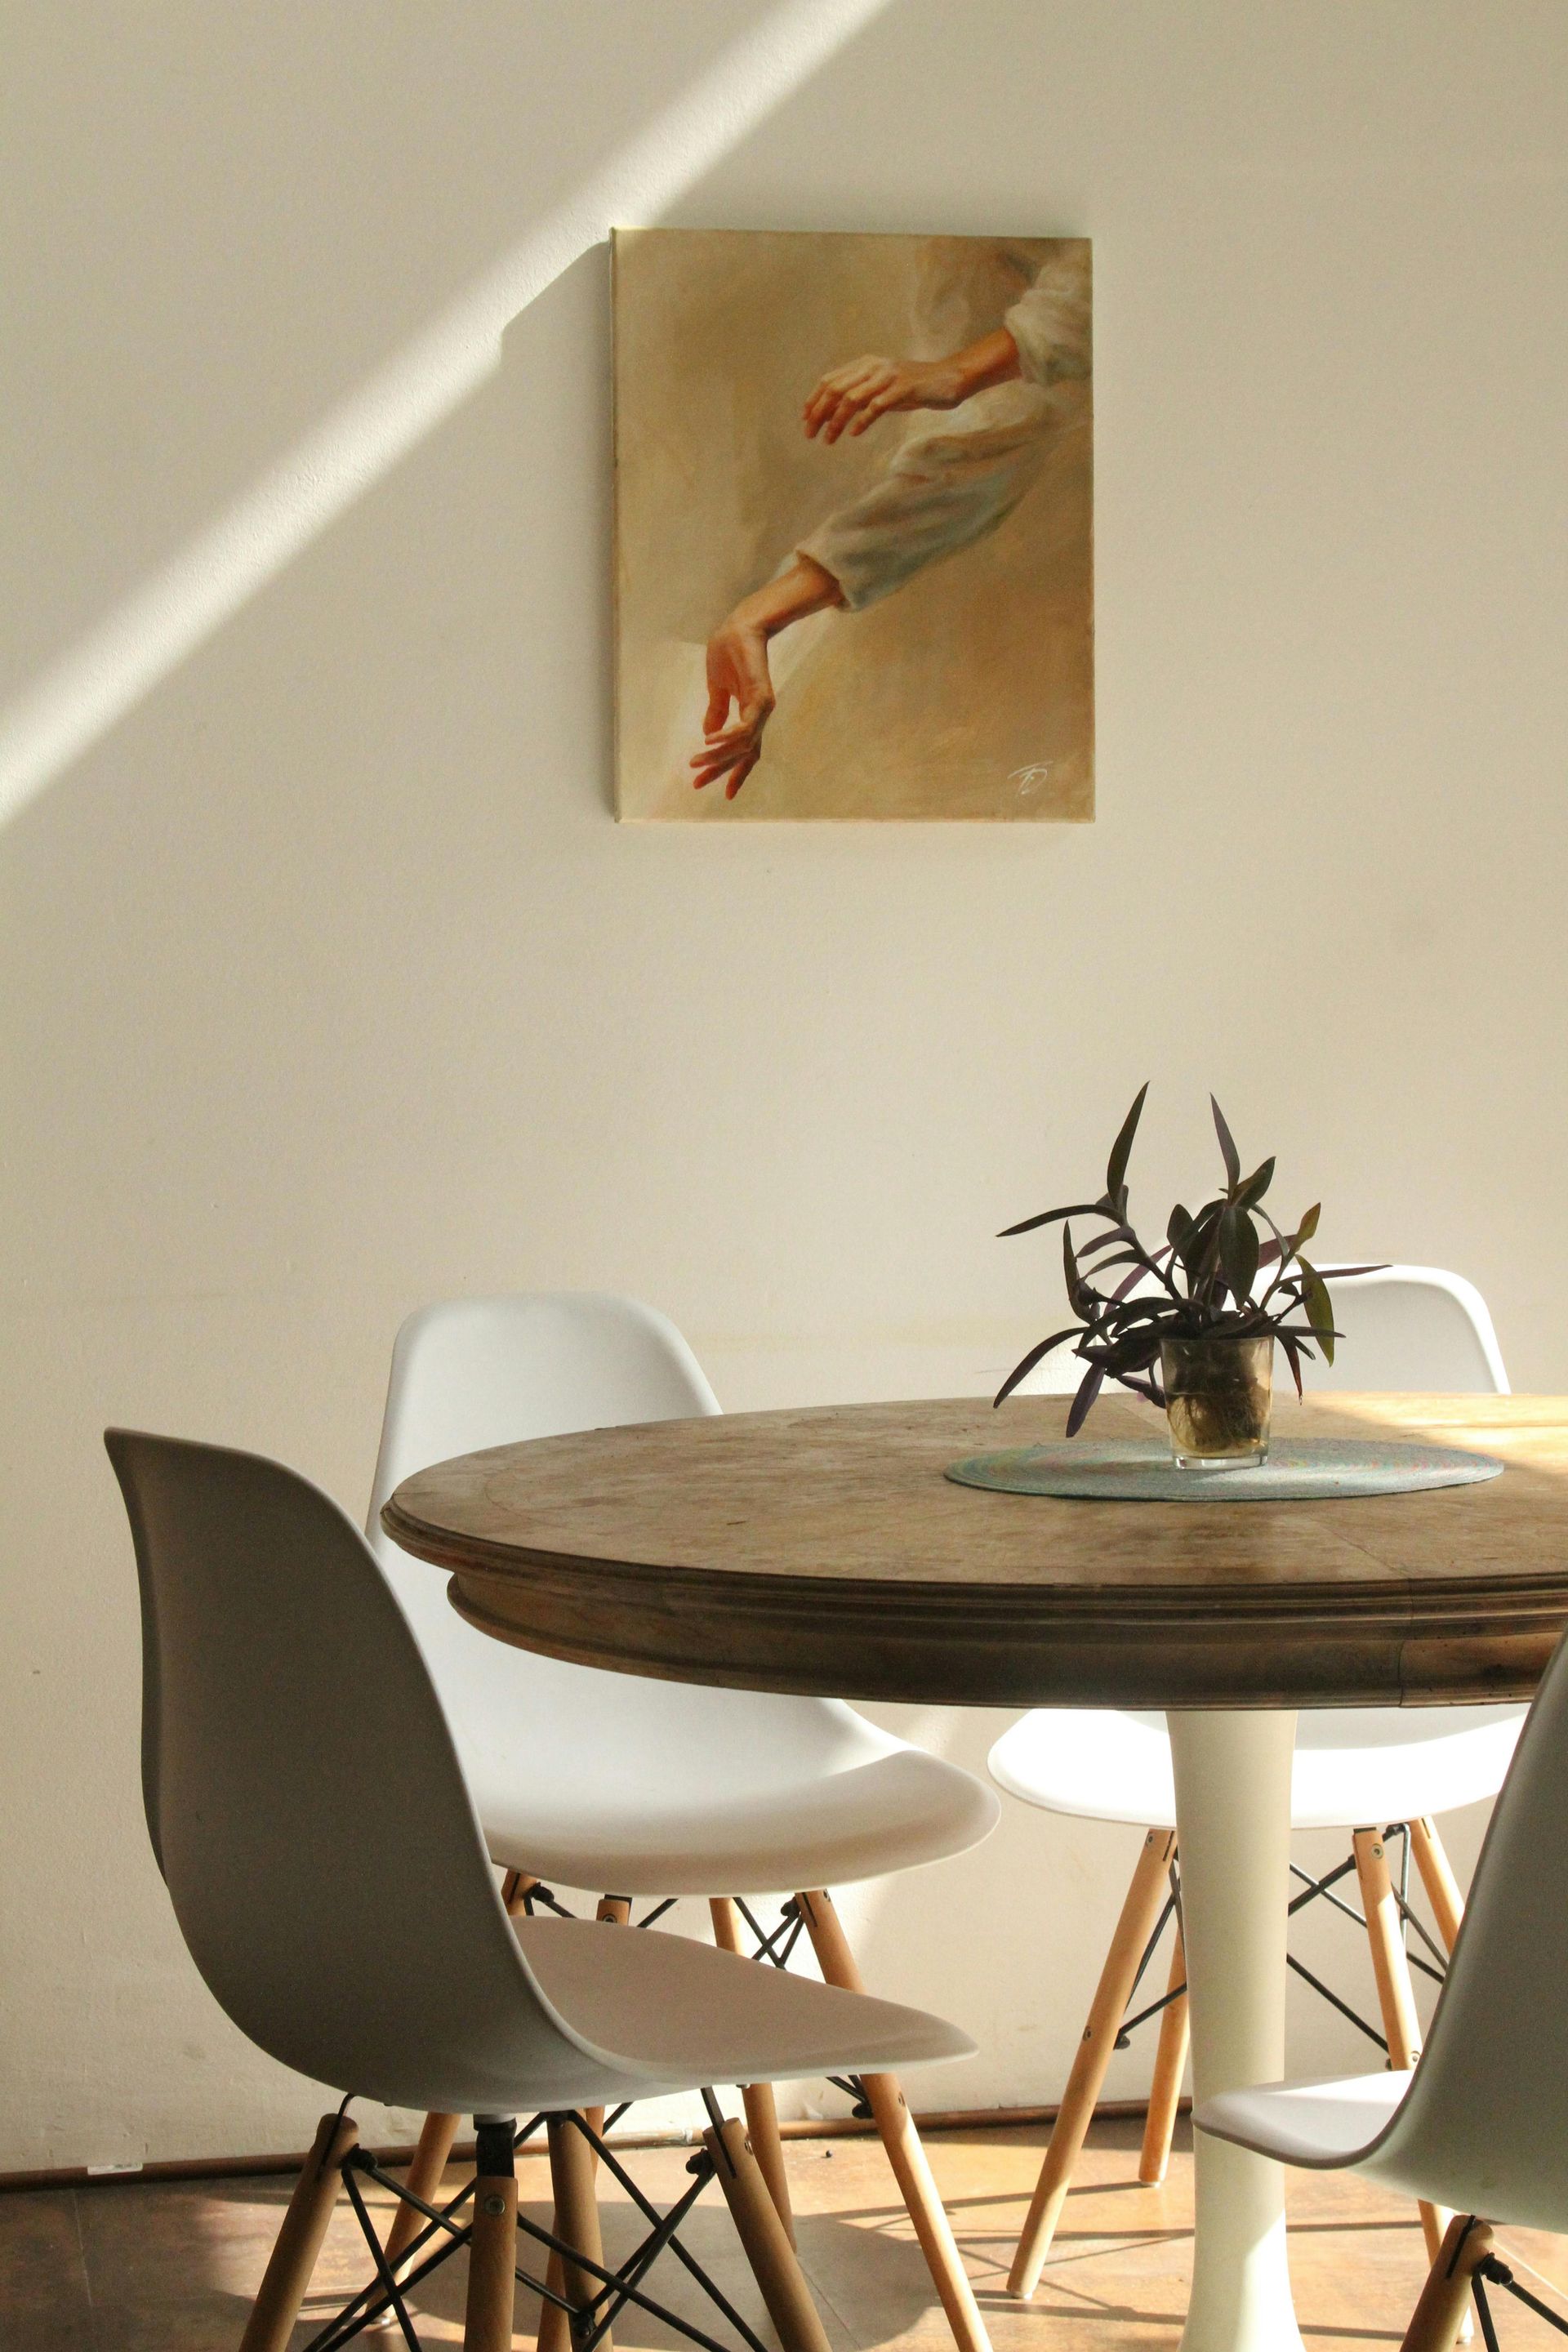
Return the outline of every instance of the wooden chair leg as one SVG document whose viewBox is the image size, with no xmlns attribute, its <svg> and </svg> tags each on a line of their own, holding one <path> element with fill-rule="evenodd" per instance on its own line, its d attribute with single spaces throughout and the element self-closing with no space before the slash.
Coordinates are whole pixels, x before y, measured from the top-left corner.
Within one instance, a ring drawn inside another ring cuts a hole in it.
<svg viewBox="0 0 1568 2352">
<path fill-rule="evenodd" d="M 792 2246 L 796 2242 L 773 2091 L 771 2084 L 740 2085 L 752 2147 Z M 710 1906 L 716 1946 L 742 1957 L 744 1951 L 733 1900 L 727 1897 L 711 1898 Z"/>
<path fill-rule="evenodd" d="M 338 2193 L 343 2163 L 358 2140 L 357 2125 L 345 2116 L 331 2113 L 321 2119 L 313 2146 L 297 2183 L 241 2341 L 240 2352 L 284 2352 L 312 2277 Z"/>
<path fill-rule="evenodd" d="M 1176 1929 L 1166 1992 L 1174 1995 L 1163 2012 L 1138 2175 L 1140 2182 L 1155 2186 L 1163 2181 L 1167 2171 L 1190 2040 L 1190 2019 L 1184 1986 L 1185 1975 L 1184 1939 L 1178 1926 Z"/>
<path fill-rule="evenodd" d="M 1369 1828 L 1354 1832 L 1352 1844 L 1390 2065 L 1404 2071 L 1414 2066 L 1421 2047 L 1421 2031 L 1398 1906 L 1381 1832 Z M 1423 2200 L 1419 2208 L 1430 2261 L 1436 2262 L 1450 2216 Z"/>
<path fill-rule="evenodd" d="M 547 2126 L 556 2235 L 581 2254 L 603 2266 L 604 2255 L 595 2188 L 596 2161 L 590 2143 L 567 2117 L 551 2116 Z M 584 2304 L 600 2292 L 604 2282 L 568 2258 L 557 2258 L 563 2291 L 576 2305 Z M 608 2329 L 600 2340 L 608 2352 L 613 2339 Z M 542 2309 L 546 2315 L 555 2307 L 546 2303 Z"/>
<path fill-rule="evenodd" d="M 546 2301 L 542 2304 L 535 2352 L 570 2352 L 570 2327 L 566 2314 L 558 2305 Z M 595 1919 L 605 1924 L 628 1925 L 631 1905 L 627 1898 L 605 1895 L 595 1908 Z M 546 2283 L 557 2294 L 568 2292 L 562 2258 L 552 2251 L 546 2263 Z M 588 2194 L 592 2199 L 598 2161 L 591 2147 L 575 2131 L 571 2135 L 587 2157 Z M 600 2107 L 586 2111 L 585 2118 L 592 2129 L 602 2135 L 605 2111 Z M 554 2226 L 558 2236 L 573 2237 L 557 2209 Z M 598 2259 L 596 2236 L 594 2245 L 574 2236 L 573 2241 Z M 595 2229 L 597 2233 L 598 2225 L 595 2212 Z"/>
<path fill-rule="evenodd" d="M 457 2134 L 459 2119 L 457 2115 L 432 2111 L 426 2116 L 414 2156 L 405 2178 L 407 2189 L 428 2204 L 437 2202 L 438 2191 Z M 387 2264 L 395 2273 L 409 2244 L 425 2225 L 424 2218 L 414 2205 L 400 2202 L 394 2212 L 385 2245 Z"/>
<path fill-rule="evenodd" d="M 1033 2294 L 1038 2282 L 1127 2009 L 1137 1969 L 1166 1897 L 1169 1870 L 1176 1847 L 1174 1832 L 1150 1830 L 1137 1863 L 1073 2063 L 1009 2275 L 1008 2292 L 1025 2300 Z"/>
<path fill-rule="evenodd" d="M 1412 1820 L 1408 1825 L 1415 1858 L 1444 1947 L 1452 1953 L 1464 1913 L 1463 1898 L 1435 1824 L 1429 1816 Z"/>
<path fill-rule="evenodd" d="M 480 2119 L 478 2125 L 479 2152 L 463 2337 L 464 2352 L 512 2352 L 515 2317 L 517 2245 L 517 2185 L 512 2147 L 513 2124 Z"/>
<path fill-rule="evenodd" d="M 557 2305 L 548 2300 L 542 2300 L 536 2339 L 536 2352 L 567 2352 L 570 2345 L 570 2326 L 566 2313 Z M 564 2270 L 560 2255 L 552 2250 L 548 2254 L 545 2275 L 547 2284 L 554 2294 L 566 2293 Z M 556 2234 L 563 2234 L 558 2209 L 552 2223 Z"/>
<path fill-rule="evenodd" d="M 862 2075 L 865 2094 L 960 2352 L 990 2352 L 989 2337 L 898 2078 L 889 2073 Z M 818 1889 L 797 1896 L 825 1981 L 860 1992 L 865 1988 L 835 1908 L 826 1892 Z"/>
<path fill-rule="evenodd" d="M 747 2131 L 738 2120 L 730 2120 L 720 2128 L 709 2128 L 703 2135 L 741 2241 L 784 2352 L 829 2352 L 829 2341 Z"/>
<path fill-rule="evenodd" d="M 1450 2221 L 1438 2253 L 1432 2265 L 1403 2340 L 1401 2352 L 1451 2352 L 1467 2316 L 1471 2275 L 1493 2248 L 1492 2232 L 1485 2223 L 1458 2215 Z"/>
</svg>

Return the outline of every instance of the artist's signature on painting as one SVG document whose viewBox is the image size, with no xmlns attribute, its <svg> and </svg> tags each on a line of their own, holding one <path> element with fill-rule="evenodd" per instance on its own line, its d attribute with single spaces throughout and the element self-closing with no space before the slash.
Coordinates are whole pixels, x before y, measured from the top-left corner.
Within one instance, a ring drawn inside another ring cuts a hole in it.
<svg viewBox="0 0 1568 2352">
<path fill-rule="evenodd" d="M 1010 773 L 1008 781 L 1016 785 L 1021 797 L 1034 794 L 1041 790 L 1050 774 L 1054 762 L 1047 761 L 1021 766 Z"/>
</svg>

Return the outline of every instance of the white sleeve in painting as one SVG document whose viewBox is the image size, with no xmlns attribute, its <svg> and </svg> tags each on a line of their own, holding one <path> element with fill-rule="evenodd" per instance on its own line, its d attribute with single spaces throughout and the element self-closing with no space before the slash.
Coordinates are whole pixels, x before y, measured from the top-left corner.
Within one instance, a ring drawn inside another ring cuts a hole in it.
<svg viewBox="0 0 1568 2352">
<path fill-rule="evenodd" d="M 997 527 L 1019 502 L 1037 474 L 1044 456 L 1048 407 L 1037 387 L 1011 384 L 977 394 L 936 427 L 921 430 L 904 444 L 880 481 L 801 542 L 796 551 L 814 560 L 837 582 L 848 610 L 859 610 L 897 589 L 925 565 L 965 548 Z"/>
<path fill-rule="evenodd" d="M 996 528 L 1019 503 L 1039 472 L 1053 432 L 1062 420 L 1058 389 L 1089 373 L 1089 311 L 1087 257 L 1077 251 L 1047 263 L 1035 282 L 1005 313 L 1005 323 L 1018 350 L 1022 380 L 978 393 L 936 424 L 921 425 L 903 443 L 882 478 L 860 498 L 837 512 L 791 552 L 814 560 L 837 582 L 848 610 L 859 610 L 900 587 L 923 566 L 964 549 Z"/>
<path fill-rule="evenodd" d="M 1086 256 L 1078 253 L 1047 262 L 1034 283 L 1005 313 L 1004 321 L 1018 352 L 1021 373 L 1026 381 L 1043 386 L 1089 374 L 1090 363 L 1090 316 L 1089 271 Z"/>
</svg>

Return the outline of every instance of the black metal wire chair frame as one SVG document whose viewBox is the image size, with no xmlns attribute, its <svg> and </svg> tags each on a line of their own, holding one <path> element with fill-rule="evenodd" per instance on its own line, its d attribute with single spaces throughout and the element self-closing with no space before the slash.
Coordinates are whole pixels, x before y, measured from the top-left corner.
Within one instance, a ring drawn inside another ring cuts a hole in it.
<svg viewBox="0 0 1568 2352">
<path fill-rule="evenodd" d="M 1394 1892 L 1409 1965 L 1440 1986 L 1446 1975 L 1446 1957 L 1409 1903 L 1411 1853 L 1408 1822 L 1388 1824 L 1384 1835 L 1401 1840 L 1399 1877 Z M 1286 1906 L 1289 1919 L 1317 1900 L 1323 1900 L 1366 1932 L 1366 1916 L 1333 1891 L 1357 1867 L 1352 1854 L 1319 1880 L 1292 1860 L 1289 1867 L 1303 1889 Z M 1287 1952 L 1287 1966 L 1388 2057 L 1387 2038 L 1293 1954 Z M 1157 1919 L 1139 1963 L 1129 1996 L 1129 2010 L 1173 1916 L 1181 1921 L 1179 1856 L 1171 1865 L 1171 1893 Z M 1131 2033 L 1186 1994 L 1185 1979 L 1133 2014 L 1124 2014 L 1114 2045 L 1119 2051 L 1130 2048 Z M 1430 1959 L 1409 1948 L 1411 1933 L 1428 1949 Z"/>
<path fill-rule="evenodd" d="M 454 2219 L 473 2198 L 479 2175 L 490 2178 L 511 2171 L 516 2150 L 553 2119 L 583 2134 L 604 2168 L 630 2198 L 648 2225 L 646 2234 L 619 2268 L 592 2259 L 523 2213 L 516 2217 L 520 2234 L 600 2282 L 596 2293 L 579 2304 L 518 2263 L 517 2281 L 567 2315 L 574 2352 L 594 2352 L 622 2309 L 630 2303 L 707 2352 L 733 2352 L 726 2345 L 643 2291 L 640 2282 L 660 2254 L 668 2252 L 678 2259 L 752 2352 L 769 2349 L 679 2236 L 679 2228 L 724 2159 L 721 2140 L 716 2156 L 705 2145 L 687 2163 L 692 2185 L 662 2214 L 647 2196 L 602 2136 L 579 2112 L 566 2112 L 558 2117 L 538 2113 L 521 2126 L 480 2124 L 475 2178 L 440 2208 L 416 2195 L 361 2147 L 351 2150 L 342 2166 L 344 2188 L 374 2262 L 374 2276 L 309 2339 L 303 2352 L 336 2352 L 389 2315 L 395 2317 L 409 2352 L 423 2352 L 406 2298 L 472 2239 L 474 2223 Z M 426 2223 L 398 2260 L 401 2275 L 394 2275 L 363 2194 L 362 2176 L 416 2210 Z M 715 2132 L 725 2119 L 711 2089 L 701 2094 Z"/>
</svg>

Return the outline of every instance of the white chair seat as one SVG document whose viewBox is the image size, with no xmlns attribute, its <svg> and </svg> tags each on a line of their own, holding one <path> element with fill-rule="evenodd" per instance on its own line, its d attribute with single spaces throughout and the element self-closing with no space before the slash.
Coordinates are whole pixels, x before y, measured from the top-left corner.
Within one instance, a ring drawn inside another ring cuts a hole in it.
<svg viewBox="0 0 1568 2352">
<path fill-rule="evenodd" d="M 415 1631 L 437 1689 L 495 1862 L 580 1890 L 631 1895 L 741 1896 L 824 1889 L 944 1859 L 986 1837 L 1001 1815 L 994 1792 L 972 1775 L 879 1729 L 840 1701 L 689 1685 L 581 1666 L 505 1646 L 465 1623 L 447 1601 L 445 1580 L 399 1550 L 380 1527 L 380 1507 L 402 1477 L 449 1454 L 563 1431 L 718 1412 L 718 1402 L 685 1342 L 665 1318 L 630 1300 L 568 1294 L 444 1302 L 411 1317 L 398 1335 L 370 1516 L 369 1538 Z"/>
<path fill-rule="evenodd" d="M 971 1776 L 926 1753 L 889 1741 L 888 1749 L 834 1770 L 805 1769 L 792 1780 L 772 1769 L 763 1786 L 745 1788 L 744 1759 L 717 1744 L 708 1752 L 701 1791 L 642 1773 L 601 1788 L 591 1770 L 563 1790 L 543 1769 L 531 1775 L 518 1769 L 474 1790 L 489 1848 L 495 1861 L 549 1881 L 628 1895 L 749 1895 L 849 1884 L 962 1852 L 987 1834 L 996 1819 L 995 1800 Z"/>
<path fill-rule="evenodd" d="M 1292 1777 L 1292 1827 L 1345 1829 L 1420 1818 L 1493 1796 L 1506 1772 L 1525 1714 L 1519 1706 L 1313 1710 L 1300 1716 Z M 1034 1711 L 1000 1738 L 990 1757 L 991 1774 L 1010 1793 L 1046 1811 L 1148 1828 L 1174 1829 L 1175 1811 L 1170 1746 L 1163 1715 L 1147 1712 L 1063 1709 Z"/>
<path fill-rule="evenodd" d="M 1411 2072 L 1385 2070 L 1363 2076 L 1267 2084 L 1232 2091 L 1205 2101 L 1194 2112 L 1194 2124 L 1205 2132 L 1285 2162 L 1305 2168 L 1339 2168 L 1355 2162 L 1386 2130 L 1413 2080 Z"/>
<path fill-rule="evenodd" d="M 961 2030 L 925 2013 L 769 1968 L 675 1935 L 614 1928 L 591 1921 L 539 1919 L 514 1921 L 515 1935 L 535 1980 L 570 2037 L 585 2046 L 584 2105 L 605 2096 L 602 2064 L 621 2075 L 621 2095 L 639 2097 L 681 2089 L 701 2080 L 763 2082 L 849 2071 L 879 2071 L 974 2054 L 975 2043 Z"/>
</svg>

